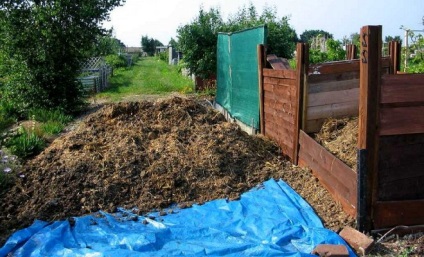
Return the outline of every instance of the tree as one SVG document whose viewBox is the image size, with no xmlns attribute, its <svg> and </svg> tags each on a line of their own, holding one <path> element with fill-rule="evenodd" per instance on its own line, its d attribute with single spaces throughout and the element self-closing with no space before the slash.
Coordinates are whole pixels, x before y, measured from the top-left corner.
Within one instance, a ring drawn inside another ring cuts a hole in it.
<svg viewBox="0 0 424 257">
<path fill-rule="evenodd" d="M 100 23 L 108 18 L 109 13 L 113 8 L 122 4 L 124 0 L 83 0 L 79 1 L 63 0 L 9 0 L 0 2 L 0 21 L 1 25 L 0 34 L 1 41 L 0 50 L 7 57 L 3 64 L 7 65 L 7 73 L 0 76 L 7 77 L 2 88 L 2 100 L 11 103 L 22 112 L 32 107 L 49 108 L 59 108 L 70 112 L 82 104 L 82 89 L 76 81 L 80 67 L 80 63 L 86 58 L 93 44 L 99 36 L 104 34 L 105 30 L 100 27 Z"/>
<path fill-rule="evenodd" d="M 402 46 L 402 40 L 400 36 L 396 36 L 394 37 L 390 36 L 386 36 L 385 39 L 385 43 L 388 43 L 392 41 L 396 41 L 400 43 Z"/>
<path fill-rule="evenodd" d="M 310 49 L 309 57 L 310 61 L 310 63 L 314 64 L 315 63 L 320 63 L 332 61 L 336 61 L 343 60 L 345 57 L 346 53 L 344 49 L 343 50 L 342 42 L 337 40 L 331 39 L 331 38 L 326 41 L 326 51 L 322 51 L 318 49 Z"/>
<path fill-rule="evenodd" d="M 272 53 L 285 58 L 291 58 L 295 49 L 295 45 L 298 40 L 295 30 L 288 24 L 289 18 L 287 17 L 277 18 L 275 9 L 266 7 L 261 15 L 258 14 L 252 3 L 248 7 L 244 7 L 238 10 L 238 12 L 230 17 L 227 22 L 224 22 L 218 9 L 211 8 L 209 11 L 205 11 L 202 7 L 199 11 L 199 15 L 189 24 L 179 27 L 177 31 L 178 36 L 178 50 L 184 53 L 183 60 L 192 73 L 203 78 L 207 78 L 216 72 L 216 52 L 218 32 L 233 32 L 257 26 L 266 24 L 268 28 L 267 47 L 268 53 Z"/>
<path fill-rule="evenodd" d="M 312 39 L 318 37 L 318 36 L 326 38 L 326 39 L 333 38 L 333 35 L 326 31 L 322 30 L 305 30 L 300 36 L 300 41 L 304 43 L 310 43 Z"/>
<path fill-rule="evenodd" d="M 257 26 L 266 24 L 268 29 L 267 42 L 267 53 L 271 53 L 284 58 L 292 58 L 298 40 L 296 32 L 289 24 L 289 17 L 285 16 L 279 19 L 277 16 L 277 10 L 274 8 L 265 6 L 261 15 L 259 15 L 254 5 L 251 2 L 250 5 L 239 9 L 235 15 L 230 16 L 229 20 L 226 22 L 224 30 L 227 32 L 233 32 Z"/>
<path fill-rule="evenodd" d="M 217 40 L 218 32 L 223 28 L 223 21 L 218 9 L 212 8 L 208 11 L 206 11 L 201 7 L 198 15 L 191 23 L 181 26 L 177 29 L 178 47 L 179 51 L 183 52 L 183 60 L 186 66 L 190 70 L 191 74 L 204 78 L 207 78 L 216 73 L 216 62 Z"/>
<path fill-rule="evenodd" d="M 171 37 L 170 41 L 169 41 L 168 45 L 174 47 L 174 48 L 177 47 L 178 43 L 175 39 Z"/>
<path fill-rule="evenodd" d="M 146 52 L 149 56 L 153 56 L 155 53 L 157 45 L 158 46 L 163 46 L 163 44 L 158 40 L 153 38 L 149 38 L 146 34 L 146 36 L 142 36 L 141 43 L 142 48 L 144 52 Z"/>
</svg>

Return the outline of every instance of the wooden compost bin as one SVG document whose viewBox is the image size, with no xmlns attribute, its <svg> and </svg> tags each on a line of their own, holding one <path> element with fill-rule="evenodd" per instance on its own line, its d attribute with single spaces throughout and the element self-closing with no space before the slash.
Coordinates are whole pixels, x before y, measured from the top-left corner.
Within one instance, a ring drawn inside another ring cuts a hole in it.
<svg viewBox="0 0 424 257">
<path fill-rule="evenodd" d="M 424 150 L 424 108 L 424 85 L 424 75 L 394 75 L 399 68 L 400 44 L 390 43 L 390 56 L 381 58 L 381 26 L 362 27 L 361 34 L 362 41 L 361 59 L 320 64 L 308 67 L 308 45 L 297 44 L 297 70 L 282 70 L 262 69 L 262 79 L 260 83 L 262 133 L 277 142 L 293 163 L 310 168 L 321 183 L 343 207 L 345 212 L 357 218 L 358 228 L 362 231 L 399 225 L 410 225 L 424 223 L 424 187 L 420 186 L 424 183 Z M 325 119 L 342 117 L 359 115 L 358 158 L 357 173 L 315 141 L 307 134 L 319 131 Z M 400 206 L 404 211 L 399 210 Z"/>
</svg>

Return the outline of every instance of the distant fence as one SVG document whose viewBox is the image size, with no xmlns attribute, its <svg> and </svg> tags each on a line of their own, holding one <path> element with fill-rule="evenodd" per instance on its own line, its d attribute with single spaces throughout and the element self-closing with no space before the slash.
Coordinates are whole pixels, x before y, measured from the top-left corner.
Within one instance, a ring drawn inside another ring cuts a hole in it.
<svg viewBox="0 0 424 257">
<path fill-rule="evenodd" d="M 85 91 L 91 93 L 97 93 L 103 91 L 108 85 L 108 80 L 111 75 L 113 75 L 113 71 L 111 67 L 107 65 L 102 57 L 93 57 L 88 59 L 85 63 L 83 63 L 80 71 L 81 75 L 78 79 L 83 86 Z"/>
<path fill-rule="evenodd" d="M 281 146 L 283 152 L 296 164 L 311 168 L 313 173 L 343 207 L 345 212 L 357 218 L 359 230 L 367 231 L 400 225 L 414 225 L 424 223 L 424 186 L 424 173 L 422 167 L 424 167 L 424 74 L 412 75 L 398 75 L 400 59 L 400 44 L 396 42 L 390 43 L 389 56 L 381 57 L 381 26 L 367 26 L 361 29 L 362 41 L 359 59 L 313 65 L 309 65 L 308 60 L 309 51 L 306 44 L 297 44 L 297 70 L 284 69 L 275 70 L 262 67 L 259 87 L 261 123 L 261 132 L 275 141 Z M 348 116 L 359 116 L 358 156 L 357 173 L 310 137 L 308 133 L 318 132 L 326 118 L 339 118 Z M 259 56 L 265 55 L 261 46 L 258 52 Z"/>
</svg>

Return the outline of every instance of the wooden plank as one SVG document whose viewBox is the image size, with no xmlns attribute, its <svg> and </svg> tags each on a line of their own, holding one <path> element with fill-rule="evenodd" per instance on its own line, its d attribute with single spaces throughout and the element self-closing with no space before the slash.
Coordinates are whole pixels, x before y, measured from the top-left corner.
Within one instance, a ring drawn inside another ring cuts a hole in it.
<svg viewBox="0 0 424 257">
<path fill-rule="evenodd" d="M 271 55 L 267 55 L 266 59 L 270 64 L 273 69 L 278 70 L 286 70 L 290 69 L 290 66 L 287 60 L 287 59 L 277 57 L 276 55 L 272 54 Z"/>
<path fill-rule="evenodd" d="M 331 62 L 316 64 L 309 67 L 309 73 L 310 75 L 315 74 L 332 74 L 337 73 L 354 72 L 359 70 L 360 62 L 359 58 L 354 60 L 348 60 Z M 388 73 L 390 69 L 391 62 L 390 61 L 390 57 L 385 57 L 381 58 L 381 71 L 384 71 L 384 73 Z"/>
<path fill-rule="evenodd" d="M 327 105 L 332 104 L 348 102 L 358 102 L 359 105 L 359 88 L 352 88 L 352 89 L 337 91 L 324 92 L 318 93 L 308 94 L 308 101 L 307 105 L 308 107 L 317 106 Z"/>
<path fill-rule="evenodd" d="M 357 79 L 342 80 L 334 81 L 323 82 L 317 83 L 313 83 L 309 82 L 308 94 L 309 93 L 316 93 L 325 92 L 338 91 L 351 89 L 355 88 L 359 88 L 359 78 Z"/>
<path fill-rule="evenodd" d="M 341 194 L 345 194 L 346 199 L 350 199 L 351 203 L 356 202 L 356 194 L 351 194 L 352 192 L 356 192 L 356 184 L 357 176 L 355 172 L 349 167 L 344 163 L 315 141 L 311 137 L 301 130 L 299 135 L 300 135 L 299 141 L 303 152 L 302 155 L 311 157 L 311 159 L 318 163 L 321 168 L 317 172 L 321 173 L 321 177 L 331 177 L 340 184 L 340 190 L 345 192 L 340 192 Z"/>
<path fill-rule="evenodd" d="M 332 118 L 336 118 L 354 116 L 358 116 L 359 102 L 357 101 L 349 101 L 351 102 L 346 102 L 330 104 L 325 105 L 308 107 L 307 112 L 307 121 L 312 120 Z"/>
<path fill-rule="evenodd" d="M 275 120 L 275 122 L 284 122 L 289 124 L 286 126 L 290 126 L 293 127 L 295 121 L 294 114 L 290 113 L 285 113 L 271 108 L 267 108 L 267 105 L 265 105 L 265 110 L 264 108 L 265 116 L 266 117 L 268 117 L 268 120 Z"/>
<path fill-rule="evenodd" d="M 380 201 L 376 202 L 373 209 L 375 214 L 374 215 L 374 225 L 375 229 L 392 227 L 399 225 L 408 225 L 406 226 L 424 224 L 424 217 L 423 213 L 424 207 L 424 200 L 415 200 L 413 201 L 394 201 L 384 202 Z"/>
<path fill-rule="evenodd" d="M 259 95 L 259 119 L 260 132 L 263 134 L 265 130 L 264 115 L 264 82 L 263 69 L 265 65 L 264 66 L 265 50 L 264 45 L 258 45 L 257 48 L 258 68 L 258 75 Z"/>
<path fill-rule="evenodd" d="M 294 148 L 295 152 L 294 153 L 296 159 L 295 160 L 294 164 L 298 165 L 300 147 L 299 140 L 299 134 L 301 129 L 305 126 L 306 120 L 306 106 L 308 94 L 308 81 L 309 59 L 309 45 L 304 43 L 300 44 L 298 42 L 297 47 L 297 75 L 296 95 L 295 116 L 295 121 L 294 138 L 295 136 Z"/>
<path fill-rule="evenodd" d="M 304 128 L 305 133 L 316 133 L 320 131 L 322 127 L 322 125 L 326 119 L 318 119 L 316 120 L 308 120 L 306 123 L 305 130 Z"/>
<path fill-rule="evenodd" d="M 393 169 L 397 174 L 396 169 L 403 167 L 407 167 L 424 162 L 424 134 L 412 134 L 408 135 L 388 136 L 380 136 L 379 163 L 379 173 L 381 174 L 383 169 L 385 174 L 390 177 L 395 176 L 395 174 L 387 173 L 387 169 Z M 415 170 L 409 167 L 409 171 L 405 172 L 412 172 Z"/>
<path fill-rule="evenodd" d="M 265 77 L 281 78 L 286 79 L 296 79 L 296 71 L 292 70 L 279 70 L 267 69 L 263 69 L 263 73 Z"/>
<path fill-rule="evenodd" d="M 381 103 L 384 104 L 399 103 L 403 104 L 407 103 L 424 105 L 424 74 L 415 74 L 413 75 L 387 75 L 383 76 L 382 81 Z"/>
<path fill-rule="evenodd" d="M 264 104 L 267 105 L 267 108 L 274 109 L 277 111 L 283 111 L 286 113 L 291 113 L 293 116 L 295 113 L 295 98 L 290 96 L 291 97 L 285 96 L 280 96 L 267 91 L 265 91 L 264 97 L 265 101 Z"/>
<path fill-rule="evenodd" d="M 383 201 L 388 200 L 409 200 L 424 199 L 424 187 L 422 186 L 424 183 L 424 174 L 422 171 L 422 163 L 409 162 L 411 163 L 402 167 L 385 169 L 379 171 L 378 195 L 378 199 Z"/>
<path fill-rule="evenodd" d="M 359 69 L 359 60 L 346 60 L 344 61 L 339 61 L 324 63 L 313 65 L 310 66 L 309 71 L 310 74 L 323 74 L 342 73 L 347 72 L 358 71 Z"/>
<path fill-rule="evenodd" d="M 284 86 L 295 86 L 296 84 L 296 80 L 284 78 L 265 77 L 264 77 L 264 83 L 279 85 Z"/>
<path fill-rule="evenodd" d="M 390 135 L 411 134 L 424 133 L 424 106 L 414 106 L 410 107 L 385 107 L 380 110 L 380 135 Z"/>
<path fill-rule="evenodd" d="M 360 75 L 359 72 L 359 68 L 357 71 L 345 72 L 340 73 L 324 74 L 309 74 L 308 77 L 308 82 L 312 84 L 317 83 L 329 82 L 334 81 L 341 81 L 346 80 L 359 79 Z"/>
<path fill-rule="evenodd" d="M 377 196 L 378 145 L 379 139 L 376 125 L 378 121 L 379 105 L 381 81 L 382 63 L 381 59 L 382 39 L 382 26 L 363 26 L 360 32 L 361 43 L 360 58 L 360 89 L 359 120 L 358 151 L 363 154 L 362 160 L 358 165 L 358 203 L 358 215 L 357 222 L 359 231 L 368 231 L 372 229 L 372 207 L 376 200 Z"/>
<path fill-rule="evenodd" d="M 355 217 L 356 211 L 356 194 L 357 190 L 356 177 L 356 173 L 345 164 L 342 162 L 302 131 L 300 131 L 300 140 L 299 138 L 300 146 L 299 157 L 307 167 L 311 168 L 314 174 L 326 188 L 327 188 L 334 198 L 342 204 L 346 212 Z"/>
</svg>

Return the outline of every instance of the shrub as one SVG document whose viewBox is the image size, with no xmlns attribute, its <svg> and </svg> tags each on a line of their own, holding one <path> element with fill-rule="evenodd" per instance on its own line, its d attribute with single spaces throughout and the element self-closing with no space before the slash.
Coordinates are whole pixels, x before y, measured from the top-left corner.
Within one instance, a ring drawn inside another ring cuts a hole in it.
<svg viewBox="0 0 424 257">
<path fill-rule="evenodd" d="M 127 67 L 127 61 L 125 57 L 121 55 L 109 55 L 105 57 L 105 60 L 107 64 L 115 69 L 116 68 L 120 68 Z"/>
<path fill-rule="evenodd" d="M 157 55 L 159 59 L 167 63 L 168 63 L 169 57 L 168 57 L 169 55 L 167 51 L 163 52 L 158 53 L 158 55 Z"/>
<path fill-rule="evenodd" d="M 39 122 L 41 122 L 45 123 L 51 121 L 58 122 L 63 124 L 67 124 L 68 122 L 72 121 L 73 117 L 69 115 L 64 114 L 61 110 L 57 109 L 53 110 L 47 110 L 39 108 L 35 109 L 31 109 L 28 113 L 28 120 L 32 120 L 33 119 Z"/>
<path fill-rule="evenodd" d="M 29 131 L 21 127 L 18 130 L 17 134 L 13 136 L 7 140 L 5 145 L 9 149 L 11 153 L 23 159 L 26 159 L 30 157 L 34 156 L 39 153 L 44 149 L 45 145 L 45 141 L 34 132 L 33 130 Z"/>
</svg>

